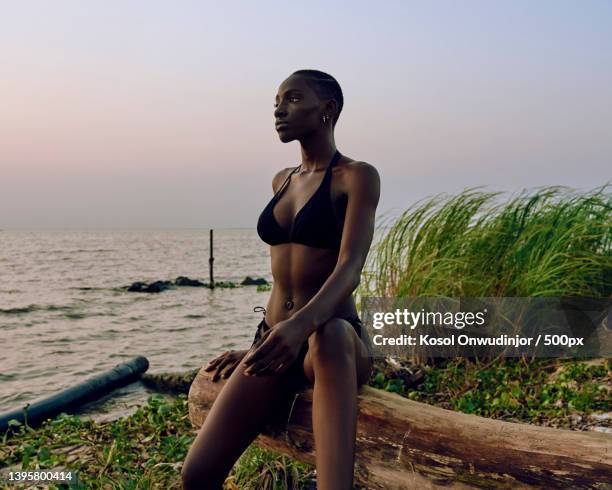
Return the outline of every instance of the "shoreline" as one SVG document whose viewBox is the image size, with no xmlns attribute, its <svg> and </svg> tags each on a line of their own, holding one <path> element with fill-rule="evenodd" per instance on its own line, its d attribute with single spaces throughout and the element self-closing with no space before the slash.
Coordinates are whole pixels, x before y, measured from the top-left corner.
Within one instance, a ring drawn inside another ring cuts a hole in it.
<svg viewBox="0 0 612 490">
<path fill-rule="evenodd" d="M 167 488 L 180 488 L 180 469 L 187 450 L 197 433 L 190 421 L 185 391 L 199 369 L 192 369 L 187 371 L 148 375 L 146 382 L 166 392 L 149 396 L 146 405 L 136 407 L 132 414 L 110 421 L 98 422 L 74 416 L 60 415 L 37 430 L 25 430 L 8 436 L 1 460 L 6 463 L 0 470 L 0 475 L 5 475 L 8 470 L 28 467 L 73 469 L 81 472 L 84 479 L 99 484 L 105 481 L 136 481 L 160 484 Z M 438 393 L 438 387 L 427 385 L 434 379 L 444 383 L 450 381 L 441 374 L 453 373 L 461 364 L 456 360 L 444 366 L 417 365 L 403 360 L 390 361 L 378 359 L 368 384 L 413 399 L 412 393 L 421 385 L 423 394 Z M 244 488 L 240 482 L 252 481 L 264 472 L 271 479 L 280 479 L 288 475 L 305 483 L 314 481 L 313 468 L 283 455 L 255 447 L 249 447 L 232 470 L 224 488 Z M 577 391 L 581 388 L 577 380 L 584 385 L 589 385 L 583 379 L 586 373 L 591 376 L 591 384 L 605 384 L 610 391 L 611 385 L 612 362 L 607 359 L 597 359 L 588 364 L 581 362 L 557 362 L 555 370 L 538 363 L 532 367 L 534 372 L 546 372 L 548 379 L 560 387 L 574 386 Z M 612 414 L 596 410 L 572 410 L 568 413 L 558 404 L 559 398 L 552 403 L 554 411 L 530 424 L 574 430 L 594 430 L 601 426 L 601 432 L 612 433 Z M 505 368 L 502 364 L 472 372 L 477 376 Z M 447 408 L 452 399 L 438 399 L 435 405 Z M 502 410 L 492 418 L 511 420 Z M 507 363 L 507 373 L 512 373 L 518 363 Z M 526 419 L 513 421 L 529 423 Z M 283 464 L 270 464 L 280 460 Z"/>
</svg>

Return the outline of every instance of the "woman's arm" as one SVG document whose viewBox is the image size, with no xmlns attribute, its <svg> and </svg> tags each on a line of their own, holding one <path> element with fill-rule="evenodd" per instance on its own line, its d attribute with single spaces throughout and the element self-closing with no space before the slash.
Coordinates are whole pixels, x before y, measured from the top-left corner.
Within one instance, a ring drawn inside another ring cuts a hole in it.
<svg viewBox="0 0 612 490">
<path fill-rule="evenodd" d="M 293 315 L 292 319 L 305 323 L 308 336 L 333 316 L 336 306 L 349 297 L 359 284 L 362 270 L 373 238 L 376 211 L 380 194 L 380 179 L 377 170 L 370 164 L 363 162 L 355 162 L 347 175 L 347 204 L 340 249 L 336 266 L 321 288 L 306 305 Z"/>
</svg>

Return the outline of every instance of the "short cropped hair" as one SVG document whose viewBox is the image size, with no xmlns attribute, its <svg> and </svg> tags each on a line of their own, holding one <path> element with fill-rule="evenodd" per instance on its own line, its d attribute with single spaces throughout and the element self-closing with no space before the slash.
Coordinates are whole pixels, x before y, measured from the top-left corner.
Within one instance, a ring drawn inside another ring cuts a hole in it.
<svg viewBox="0 0 612 490">
<path fill-rule="evenodd" d="M 335 126 L 343 107 L 343 96 L 341 88 L 335 78 L 328 74 L 319 70 L 303 69 L 294 72 L 292 75 L 300 75 L 305 77 L 307 83 L 315 92 L 320 99 L 334 99 L 337 101 L 338 113 L 333 121 L 333 126 Z"/>
</svg>

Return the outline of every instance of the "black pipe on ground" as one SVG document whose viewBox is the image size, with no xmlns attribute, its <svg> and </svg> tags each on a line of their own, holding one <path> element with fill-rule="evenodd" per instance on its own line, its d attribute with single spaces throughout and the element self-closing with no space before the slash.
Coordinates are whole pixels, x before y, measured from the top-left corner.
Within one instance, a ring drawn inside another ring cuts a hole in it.
<svg viewBox="0 0 612 490">
<path fill-rule="evenodd" d="M 113 390 L 137 380 L 149 367 L 149 361 L 144 356 L 137 356 L 131 360 L 117 365 L 110 370 L 87 380 L 73 387 L 66 389 L 51 396 L 24 406 L 24 407 L 0 414 L 0 433 L 6 432 L 10 419 L 15 419 L 22 423 L 25 423 L 24 409 L 27 409 L 27 424 L 32 427 L 39 424 L 45 420 L 99 398 Z"/>
</svg>

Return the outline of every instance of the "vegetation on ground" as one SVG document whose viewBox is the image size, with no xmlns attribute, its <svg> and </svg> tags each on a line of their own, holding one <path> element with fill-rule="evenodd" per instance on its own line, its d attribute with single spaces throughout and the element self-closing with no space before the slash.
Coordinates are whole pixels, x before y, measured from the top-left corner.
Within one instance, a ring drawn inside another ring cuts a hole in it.
<svg viewBox="0 0 612 490">
<path fill-rule="evenodd" d="M 33 471 L 38 470 L 73 471 L 73 478 L 70 482 L 48 485 L 51 490 L 69 488 L 82 490 L 97 489 L 181 489 L 180 469 L 188 450 L 196 435 L 196 431 L 189 420 L 186 394 L 181 394 L 173 400 L 156 393 L 150 396 L 146 405 L 140 407 L 130 416 L 113 421 L 100 423 L 73 415 L 63 414 L 35 429 L 23 424 L 15 424 L 3 435 L 0 453 L 0 488 L 28 488 L 26 484 L 7 483 L 10 471 Z M 269 489 L 303 489 L 307 482 L 313 481 L 313 469 L 288 457 L 251 445 L 240 458 L 226 481 L 226 489 L 264 488 Z"/>
<path fill-rule="evenodd" d="M 590 413 L 612 413 L 612 361 L 608 359 L 599 359 L 586 362 L 545 358 L 528 361 L 524 359 L 509 358 L 505 359 L 495 359 L 487 363 L 481 363 L 464 359 L 449 359 L 437 365 L 415 365 L 406 360 L 393 365 L 380 361 L 369 384 L 377 388 L 397 393 L 410 399 L 465 413 L 515 422 L 519 422 L 570 429 L 587 429 L 591 426 L 612 427 L 612 419 L 600 420 L 589 418 Z"/>
</svg>

